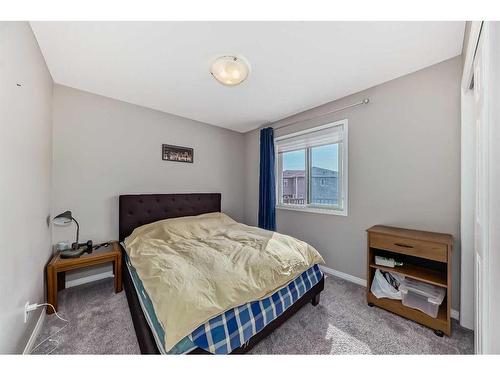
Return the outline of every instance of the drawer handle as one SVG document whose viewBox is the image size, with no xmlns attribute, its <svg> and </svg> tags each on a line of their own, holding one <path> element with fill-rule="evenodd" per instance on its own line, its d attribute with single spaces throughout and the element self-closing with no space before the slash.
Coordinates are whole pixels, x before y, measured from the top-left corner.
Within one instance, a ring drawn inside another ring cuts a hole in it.
<svg viewBox="0 0 500 375">
<path fill-rule="evenodd" d="M 413 248 L 415 246 L 404 244 L 398 243 L 394 243 L 394 245 L 401 247 L 409 248 Z"/>
</svg>

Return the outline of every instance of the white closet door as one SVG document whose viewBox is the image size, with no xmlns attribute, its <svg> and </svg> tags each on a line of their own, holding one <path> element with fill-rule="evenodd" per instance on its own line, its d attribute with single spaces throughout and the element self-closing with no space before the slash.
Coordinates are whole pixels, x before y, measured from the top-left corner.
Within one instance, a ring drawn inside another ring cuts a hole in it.
<svg viewBox="0 0 500 375">
<path fill-rule="evenodd" d="M 475 195 L 474 222 L 474 246 L 475 280 L 475 348 L 477 354 L 488 353 L 488 340 L 487 336 L 489 325 L 489 286 L 488 279 L 489 275 L 488 268 L 489 264 L 488 241 L 488 225 L 489 220 L 488 213 L 488 143 L 488 86 L 488 24 L 484 22 L 474 61 L 474 86 L 475 108 Z"/>
</svg>

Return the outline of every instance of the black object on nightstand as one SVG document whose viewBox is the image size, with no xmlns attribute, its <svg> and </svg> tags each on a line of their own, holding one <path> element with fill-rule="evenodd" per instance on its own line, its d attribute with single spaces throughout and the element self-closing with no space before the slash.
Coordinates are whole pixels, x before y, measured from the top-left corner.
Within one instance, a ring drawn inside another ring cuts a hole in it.
<svg viewBox="0 0 500 375">
<path fill-rule="evenodd" d="M 62 250 L 60 253 L 60 257 L 64 259 L 65 258 L 77 258 L 84 254 L 85 253 L 91 254 L 93 249 L 93 244 L 91 240 L 90 240 L 86 242 L 88 243 L 82 244 L 78 244 L 78 246 L 79 247 L 66 250 Z"/>
</svg>

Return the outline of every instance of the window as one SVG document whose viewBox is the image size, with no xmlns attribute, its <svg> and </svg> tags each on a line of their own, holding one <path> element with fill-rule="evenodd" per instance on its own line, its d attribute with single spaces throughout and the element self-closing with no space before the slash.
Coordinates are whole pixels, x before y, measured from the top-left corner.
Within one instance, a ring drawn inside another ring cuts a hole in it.
<svg viewBox="0 0 500 375">
<path fill-rule="evenodd" d="M 276 138 L 275 143 L 277 155 L 277 171 L 276 176 L 277 198 L 277 208 L 299 210 L 313 212 L 347 215 L 347 119 L 337 122 L 317 127 L 285 136 Z"/>
</svg>

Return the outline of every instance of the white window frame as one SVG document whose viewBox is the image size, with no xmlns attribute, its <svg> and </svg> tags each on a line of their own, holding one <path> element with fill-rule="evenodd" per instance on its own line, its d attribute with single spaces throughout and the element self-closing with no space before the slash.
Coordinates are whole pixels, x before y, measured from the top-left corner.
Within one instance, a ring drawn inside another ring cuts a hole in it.
<svg viewBox="0 0 500 375">
<path fill-rule="evenodd" d="M 340 190 L 339 199 L 341 203 L 339 206 L 332 206 L 308 204 L 310 192 L 310 181 L 309 176 L 311 164 L 310 149 L 305 149 L 306 166 L 305 170 L 306 188 L 306 204 L 302 205 L 282 204 L 282 193 L 283 189 L 282 182 L 282 159 L 279 155 L 278 150 L 275 143 L 275 162 L 276 200 L 276 208 L 280 210 L 288 210 L 315 213 L 344 216 L 348 216 L 348 120 L 344 119 L 339 121 L 334 122 L 275 138 L 275 142 L 285 139 L 295 137 L 301 135 L 339 126 L 343 126 L 343 136 L 342 141 L 338 142 L 339 146 L 339 162 Z"/>
</svg>

